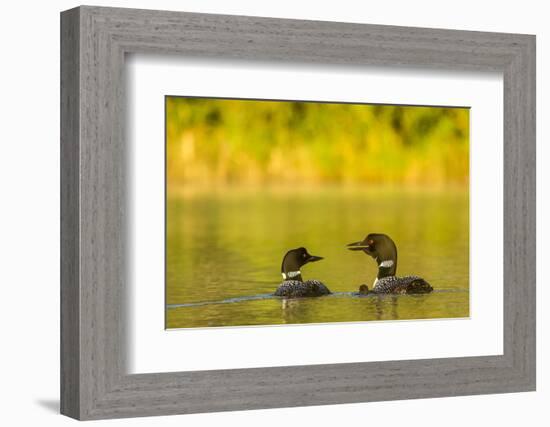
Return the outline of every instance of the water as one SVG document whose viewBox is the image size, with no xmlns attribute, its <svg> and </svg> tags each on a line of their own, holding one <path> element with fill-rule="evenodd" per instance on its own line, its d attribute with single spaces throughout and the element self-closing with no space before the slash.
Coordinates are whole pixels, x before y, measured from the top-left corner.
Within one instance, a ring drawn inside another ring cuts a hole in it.
<svg viewBox="0 0 550 427">
<path fill-rule="evenodd" d="M 167 205 L 166 301 L 167 305 L 167 328 L 288 324 L 465 317 L 469 317 L 469 224 L 468 191 L 456 189 L 442 191 L 398 190 L 366 190 L 329 188 L 325 189 L 265 190 L 260 191 L 229 189 L 191 194 L 170 192 Z M 369 232 L 381 232 L 392 236 L 398 247 L 398 275 L 420 275 L 430 282 L 436 291 L 427 295 L 413 295 L 357 296 L 352 294 L 363 282 L 371 287 L 377 271 L 375 262 L 364 253 L 345 250 L 345 244 L 365 238 Z M 327 297 L 284 300 L 270 296 L 281 280 L 280 270 L 282 258 L 287 250 L 304 245 L 311 254 L 323 256 L 324 260 L 303 266 L 302 277 L 322 280 L 335 294 Z"/>
</svg>

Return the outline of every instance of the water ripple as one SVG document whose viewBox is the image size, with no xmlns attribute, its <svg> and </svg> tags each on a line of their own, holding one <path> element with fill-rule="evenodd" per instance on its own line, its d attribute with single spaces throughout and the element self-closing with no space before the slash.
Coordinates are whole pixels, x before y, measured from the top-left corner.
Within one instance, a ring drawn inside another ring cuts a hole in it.
<svg viewBox="0 0 550 427">
<path fill-rule="evenodd" d="M 260 294 L 248 296 L 236 297 L 214 301 L 205 301 L 176 304 L 167 304 L 166 309 L 172 309 L 188 307 L 196 307 L 209 305 L 226 304 L 237 303 L 251 301 L 273 299 L 280 300 L 285 299 L 277 296 L 276 296 L 271 293 L 264 294 Z M 378 294 L 373 293 L 365 294 L 360 294 L 357 292 L 333 292 L 332 294 L 321 297 L 314 297 L 317 298 L 340 298 L 344 297 L 359 298 L 395 296 L 404 297 L 417 296 L 419 295 Z M 441 289 L 439 290 L 435 290 L 430 294 L 421 294 L 424 295 L 431 295 L 441 293 L 459 293 L 468 292 L 468 290 L 458 289 Z"/>
</svg>

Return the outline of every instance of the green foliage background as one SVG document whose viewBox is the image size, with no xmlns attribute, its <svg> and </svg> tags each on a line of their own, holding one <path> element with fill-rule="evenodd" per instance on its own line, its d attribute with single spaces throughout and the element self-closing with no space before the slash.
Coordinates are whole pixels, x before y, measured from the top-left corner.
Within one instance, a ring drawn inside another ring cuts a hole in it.
<svg viewBox="0 0 550 427">
<path fill-rule="evenodd" d="M 289 185 L 354 184 L 385 184 L 430 186 L 467 185 L 469 174 L 469 108 L 455 108 L 300 102 L 209 99 L 177 97 L 166 97 L 167 178 L 171 188 L 235 184 L 246 185 L 285 184 Z"/>
</svg>

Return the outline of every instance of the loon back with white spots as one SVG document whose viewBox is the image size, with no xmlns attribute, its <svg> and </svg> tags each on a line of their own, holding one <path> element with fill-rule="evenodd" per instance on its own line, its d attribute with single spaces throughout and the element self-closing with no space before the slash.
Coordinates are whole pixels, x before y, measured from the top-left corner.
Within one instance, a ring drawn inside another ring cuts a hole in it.
<svg viewBox="0 0 550 427">
<path fill-rule="evenodd" d="M 348 245 L 348 249 L 354 251 L 361 251 L 374 258 L 378 266 L 378 273 L 373 285 L 373 289 L 369 292 L 366 285 L 362 285 L 360 289 L 361 294 L 367 292 L 385 294 L 413 294 L 428 293 L 434 290 L 427 281 L 418 276 L 412 276 L 396 277 L 397 265 L 397 249 L 395 244 L 391 238 L 385 234 L 371 233 L 362 241 L 352 243 Z"/>
<path fill-rule="evenodd" d="M 329 289 L 321 282 L 317 280 L 298 281 L 296 280 L 287 280 L 282 282 L 273 295 L 287 298 L 308 297 L 327 295 L 331 293 Z"/>
<path fill-rule="evenodd" d="M 331 293 L 329 289 L 321 282 L 317 280 L 311 280 L 303 281 L 301 274 L 301 267 L 308 263 L 319 261 L 322 257 L 310 255 L 305 248 L 301 247 L 288 251 L 285 255 L 283 259 L 281 270 L 283 281 L 274 293 L 275 296 L 287 298 L 312 297 L 327 295 Z"/>
</svg>

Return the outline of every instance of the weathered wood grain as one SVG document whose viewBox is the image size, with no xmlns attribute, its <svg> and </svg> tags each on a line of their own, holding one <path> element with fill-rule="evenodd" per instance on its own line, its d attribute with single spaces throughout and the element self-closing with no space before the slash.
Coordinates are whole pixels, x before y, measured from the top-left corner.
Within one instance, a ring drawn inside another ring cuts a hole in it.
<svg viewBox="0 0 550 427">
<path fill-rule="evenodd" d="M 61 391 L 62 413 L 78 419 L 93 419 L 312 405 L 535 390 L 535 72 L 535 36 L 477 32 L 171 12 L 89 7 L 85 6 L 62 13 L 61 114 L 61 231 L 62 263 L 61 268 L 62 360 Z M 329 64 L 356 67 L 374 65 L 462 70 L 502 71 L 504 78 L 504 355 L 496 356 L 189 372 L 128 375 L 125 366 L 126 337 L 125 310 L 127 279 L 126 166 L 124 56 L 128 53 L 173 54 L 200 57 Z"/>
<path fill-rule="evenodd" d="M 61 243 L 61 297 L 60 301 L 61 315 L 61 376 L 60 380 L 61 392 L 61 413 L 77 418 L 80 414 L 80 344 L 80 291 L 79 268 L 80 264 L 79 247 L 80 243 L 79 234 L 80 219 L 79 214 L 79 124 L 80 85 L 79 76 L 80 63 L 79 34 L 79 11 L 75 9 L 65 13 L 61 23 L 61 109 L 60 113 L 61 121 L 60 137 L 61 136 L 60 162 L 62 166 L 61 175 Z"/>
</svg>

